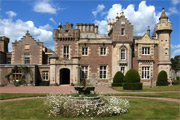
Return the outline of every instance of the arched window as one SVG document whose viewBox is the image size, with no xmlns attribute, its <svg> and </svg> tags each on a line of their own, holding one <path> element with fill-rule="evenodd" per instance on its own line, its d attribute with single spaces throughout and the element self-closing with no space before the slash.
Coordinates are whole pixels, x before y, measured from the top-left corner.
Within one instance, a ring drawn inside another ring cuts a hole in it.
<svg viewBox="0 0 180 120">
<path fill-rule="evenodd" d="M 122 45 L 120 48 L 120 60 L 125 60 L 126 58 L 126 50 L 127 50 L 126 46 Z"/>
<path fill-rule="evenodd" d="M 125 54 L 126 50 L 125 49 L 121 49 L 121 60 L 125 60 Z"/>
</svg>

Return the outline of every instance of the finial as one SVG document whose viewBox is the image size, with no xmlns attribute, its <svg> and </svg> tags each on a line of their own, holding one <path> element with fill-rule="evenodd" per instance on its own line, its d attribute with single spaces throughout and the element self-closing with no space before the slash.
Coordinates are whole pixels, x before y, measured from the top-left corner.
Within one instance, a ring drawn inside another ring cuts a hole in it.
<svg viewBox="0 0 180 120">
<path fill-rule="evenodd" d="M 148 29 L 150 29 L 150 26 L 148 26 Z"/>
<path fill-rule="evenodd" d="M 162 10 L 166 9 L 164 8 L 163 6 Z"/>
<path fill-rule="evenodd" d="M 118 17 L 118 11 L 116 14 L 116 17 Z"/>
<path fill-rule="evenodd" d="M 63 23 L 59 22 L 59 26 L 60 25 Z"/>
<path fill-rule="evenodd" d="M 28 29 L 26 35 L 29 35 L 29 31 Z"/>
<path fill-rule="evenodd" d="M 124 16 L 124 11 L 122 11 L 122 16 Z"/>
<path fill-rule="evenodd" d="M 109 23 L 111 23 L 111 19 L 109 17 Z"/>
</svg>

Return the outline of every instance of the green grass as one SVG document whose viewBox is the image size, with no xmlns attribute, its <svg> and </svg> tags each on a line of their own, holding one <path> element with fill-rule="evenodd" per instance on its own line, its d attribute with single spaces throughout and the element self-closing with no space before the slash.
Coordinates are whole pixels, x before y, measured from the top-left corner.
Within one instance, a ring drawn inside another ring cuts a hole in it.
<svg viewBox="0 0 180 120">
<path fill-rule="evenodd" d="M 96 120 L 116 120 L 135 119 L 142 119 L 140 120 L 149 119 L 171 119 L 176 120 L 180 119 L 179 110 L 179 104 L 174 102 L 170 102 L 155 100 L 141 99 L 127 98 L 129 99 L 126 99 L 130 101 L 130 105 L 129 112 L 125 114 L 121 114 L 120 116 L 116 116 L 100 118 L 93 118 Z M 56 117 L 52 116 L 50 118 L 44 109 L 43 100 L 45 99 L 34 99 L 32 100 L 25 100 L 21 101 L 11 102 L 0 103 L 0 119 L 2 120 L 17 119 L 44 120 L 51 119 L 49 120 L 56 119 L 67 120 L 71 119 L 76 120 L 88 120 L 91 118 L 84 118 L 80 117 L 74 118 L 66 118 L 59 116 Z"/>
<path fill-rule="evenodd" d="M 16 98 L 29 97 L 38 97 L 39 96 L 40 97 L 45 96 L 48 94 L 40 93 L 0 93 L 0 100 L 11 99 Z"/>
<path fill-rule="evenodd" d="M 178 85 L 174 85 L 172 86 L 155 86 L 152 88 L 151 88 L 148 86 L 143 86 L 143 90 L 123 90 L 123 87 L 111 87 L 114 89 L 121 92 L 145 92 L 149 91 L 153 92 L 157 91 L 155 92 L 162 91 L 180 91 L 180 86 Z"/>
<path fill-rule="evenodd" d="M 104 94 L 107 96 L 134 96 L 149 97 L 158 97 L 167 98 L 171 98 L 180 99 L 180 92 L 173 92 L 169 93 L 124 93 L 110 94 Z"/>
</svg>

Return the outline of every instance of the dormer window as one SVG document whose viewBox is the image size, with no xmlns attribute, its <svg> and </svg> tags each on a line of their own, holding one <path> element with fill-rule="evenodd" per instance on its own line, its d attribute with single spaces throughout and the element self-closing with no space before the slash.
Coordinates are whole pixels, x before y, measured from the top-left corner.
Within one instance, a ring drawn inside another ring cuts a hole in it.
<svg viewBox="0 0 180 120">
<path fill-rule="evenodd" d="M 125 28 L 121 28 L 121 35 L 125 35 Z"/>
</svg>

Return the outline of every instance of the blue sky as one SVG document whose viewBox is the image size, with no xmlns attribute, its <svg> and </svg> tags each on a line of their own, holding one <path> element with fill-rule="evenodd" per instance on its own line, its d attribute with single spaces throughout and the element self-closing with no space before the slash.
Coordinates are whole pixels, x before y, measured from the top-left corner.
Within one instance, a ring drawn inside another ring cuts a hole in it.
<svg viewBox="0 0 180 120">
<path fill-rule="evenodd" d="M 31 35 L 37 40 L 43 41 L 45 46 L 49 48 L 54 49 L 53 33 L 53 29 L 56 29 L 59 23 L 65 24 L 65 22 L 73 23 L 75 28 L 75 23 L 94 23 L 99 25 L 99 34 L 107 34 L 107 23 L 109 18 L 115 18 L 117 12 L 120 13 L 123 9 L 125 15 L 134 26 L 134 35 L 142 35 L 146 32 L 147 26 L 150 26 L 152 35 L 154 27 L 157 22 L 163 7 L 164 7 L 170 21 L 173 25 L 173 31 L 171 35 L 171 57 L 174 57 L 176 55 L 180 55 L 180 30 L 179 32 L 180 24 L 180 0 L 147 0 L 145 1 L 135 0 L 78 0 L 20 0 L 0 0 L 0 36 L 4 35 L 10 38 L 10 41 L 20 40 L 25 34 L 28 29 Z M 8 47 L 11 51 L 11 42 Z"/>
</svg>

